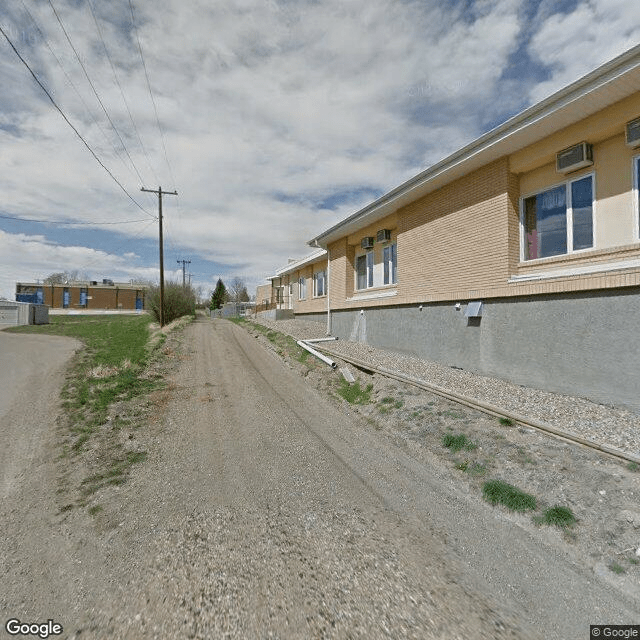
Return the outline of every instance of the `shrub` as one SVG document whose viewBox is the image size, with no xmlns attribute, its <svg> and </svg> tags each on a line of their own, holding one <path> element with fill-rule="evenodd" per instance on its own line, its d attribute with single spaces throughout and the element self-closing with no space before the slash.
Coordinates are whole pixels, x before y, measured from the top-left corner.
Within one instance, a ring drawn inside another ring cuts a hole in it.
<svg viewBox="0 0 640 640">
<path fill-rule="evenodd" d="M 163 309 L 164 323 L 167 324 L 182 316 L 195 314 L 195 304 L 196 298 L 194 290 L 189 286 L 184 287 L 180 284 L 172 282 L 166 282 L 164 288 L 164 304 Z M 158 322 L 160 322 L 160 286 L 149 289 L 147 300 L 148 307 Z"/>
</svg>

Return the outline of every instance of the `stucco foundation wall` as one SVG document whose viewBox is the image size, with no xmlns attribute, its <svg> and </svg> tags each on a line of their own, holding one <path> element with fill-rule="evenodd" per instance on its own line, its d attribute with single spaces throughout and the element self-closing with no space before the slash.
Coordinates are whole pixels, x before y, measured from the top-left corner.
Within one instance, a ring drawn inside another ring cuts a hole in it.
<svg viewBox="0 0 640 640">
<path fill-rule="evenodd" d="M 518 384 L 588 398 L 601 403 L 625 406 L 640 413 L 640 287 L 604 292 L 591 292 L 484 301 L 481 321 L 464 318 L 465 303 L 458 312 L 453 303 L 424 304 L 422 310 L 416 305 L 356 310 L 340 310 L 332 312 L 332 336 L 407 353 L 452 366 L 513 381 Z"/>
</svg>

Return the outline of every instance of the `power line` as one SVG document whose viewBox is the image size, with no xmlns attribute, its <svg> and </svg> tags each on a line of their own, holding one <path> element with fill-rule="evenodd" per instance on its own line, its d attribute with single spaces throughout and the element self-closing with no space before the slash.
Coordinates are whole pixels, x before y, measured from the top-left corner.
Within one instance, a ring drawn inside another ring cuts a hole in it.
<svg viewBox="0 0 640 640">
<path fill-rule="evenodd" d="M 154 216 L 144 209 L 132 196 L 100 159 L 77 129 L 58 105 L 49 92 L 26 61 L 18 51 L 14 44 L 4 30 L 0 24 L 0 32 L 7 41 L 16 55 L 27 69 L 33 78 L 43 91 L 56 109 L 95 159 L 133 203 L 146 214 L 153 218 Z"/>
<path fill-rule="evenodd" d="M 89 115 L 93 123 L 101 133 L 107 143 L 112 146 L 117 156 L 126 168 L 128 169 L 125 162 L 112 140 L 110 140 L 103 128 L 95 117 L 73 81 L 62 64 L 62 63 L 55 53 L 45 35 L 34 17 L 25 4 L 23 0 L 21 0 L 23 8 L 31 20 L 42 38 L 44 43 L 62 71 L 67 81 L 73 89 L 83 105 L 86 111 Z"/>
<path fill-rule="evenodd" d="M 112 70 L 114 78 L 117 84 L 134 130 L 143 152 L 145 156 L 149 167 L 157 182 L 160 182 L 153 168 L 152 164 L 133 117 L 123 89 L 118 77 L 116 70 L 110 55 L 95 13 L 91 0 L 87 0 L 96 28 L 104 49 L 105 54 L 108 60 Z"/>
<path fill-rule="evenodd" d="M 0 219 L 14 220 L 24 222 L 32 222 L 48 224 L 57 224 L 65 226 L 87 226 L 91 225 L 94 226 L 111 225 L 130 224 L 142 222 L 148 222 L 148 218 L 143 219 L 114 222 L 72 222 L 60 220 L 37 219 L 16 217 L 14 216 L 0 215 Z M 155 221 L 156 217 L 152 220 Z"/>
<path fill-rule="evenodd" d="M 116 134 L 132 166 L 140 181 L 144 182 L 118 130 L 112 120 L 95 87 L 75 47 L 72 42 L 70 37 L 62 21 L 51 0 L 47 0 L 59 24 L 84 73 L 87 80 L 92 89 L 94 94 L 107 118 L 112 128 Z"/>
<path fill-rule="evenodd" d="M 148 89 L 153 106 L 157 124 L 159 131 L 165 159 L 172 180 L 174 184 L 174 189 L 176 183 L 168 157 L 163 133 L 158 114 L 156 103 L 153 94 L 147 69 L 143 54 L 135 19 L 134 10 L 132 0 L 129 0 L 129 4 L 131 12 L 132 23 L 136 36 L 137 43 L 146 79 Z"/>
</svg>

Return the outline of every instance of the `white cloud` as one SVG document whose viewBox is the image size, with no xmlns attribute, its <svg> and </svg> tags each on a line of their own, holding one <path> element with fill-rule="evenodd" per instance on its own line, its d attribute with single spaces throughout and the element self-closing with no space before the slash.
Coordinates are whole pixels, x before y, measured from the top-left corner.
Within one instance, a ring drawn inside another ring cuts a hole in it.
<svg viewBox="0 0 640 640">
<path fill-rule="evenodd" d="M 141 41 L 172 169 L 168 169 L 134 34 L 130 29 L 128 3 L 93 3 L 121 85 L 153 168 L 141 148 L 86 3 L 58 0 L 56 6 L 148 188 L 178 189 L 180 198 L 165 198 L 167 239 L 188 258 L 213 261 L 222 273 L 200 275 L 202 283 L 241 270 L 252 286 L 292 257 L 305 254 L 307 240 L 365 203 L 366 194 L 327 211 L 319 204 L 336 193 L 385 192 L 479 135 L 500 94 L 502 73 L 521 41 L 521 3 L 513 0 L 449 3 L 379 0 L 319 0 L 315 2 L 209 0 L 134 0 Z M 36 87 L 26 71 L 3 44 L 0 67 L 3 90 L 0 100 L 0 213 L 86 222 L 128 220 L 144 216 L 108 177 Z M 90 116 L 42 40 L 35 38 L 23 50 L 63 108 L 101 158 L 137 201 L 155 215 L 157 198 L 140 193 L 140 179 L 116 154 L 118 143 L 46 2 L 30 8 L 68 75 L 92 111 Z M 0 238 L 0 261 L 4 282 L 66 269 L 80 269 L 88 255 L 100 261 L 106 274 L 126 273 L 127 257 L 100 252 L 99 234 L 88 235 L 86 252 L 4 233 Z M 600 36 L 588 21 L 601 19 L 605 4 L 589 3 L 573 17 L 549 16 L 531 42 L 531 51 L 554 70 L 554 82 L 561 83 L 577 69 L 563 63 L 562 47 L 569 48 L 570 37 L 585 26 L 612 50 L 619 51 L 636 32 L 626 28 L 636 10 L 609 1 L 616 11 L 606 12 L 607 36 Z M 38 34 L 23 15 L 19 28 Z M 157 230 L 152 226 L 142 237 L 153 238 Z M 139 233 L 137 228 L 122 227 L 123 234 Z M 555 54 L 545 43 L 561 43 Z M 14 264 L 18 245 L 24 255 Z"/>
<path fill-rule="evenodd" d="M 92 248 L 80 246 L 64 246 L 50 241 L 43 235 L 10 234 L 0 230 L 0 247 L 2 247 L 2 260 L 0 264 L 0 297 L 14 299 L 16 282 L 36 282 L 55 272 L 76 270 L 80 272 L 111 274 L 114 280 L 127 281 L 132 278 L 158 280 L 158 267 L 136 267 L 131 264 L 135 254 L 116 255 Z"/>
<path fill-rule="evenodd" d="M 570 13 L 557 13 L 546 17 L 531 40 L 529 48 L 530 54 L 538 61 L 550 69 L 552 75 L 550 79 L 532 88 L 531 93 L 532 102 L 536 102 L 576 80 L 582 76 L 640 42 L 640 3 L 623 0 L 589 0 L 581 3 Z"/>
</svg>

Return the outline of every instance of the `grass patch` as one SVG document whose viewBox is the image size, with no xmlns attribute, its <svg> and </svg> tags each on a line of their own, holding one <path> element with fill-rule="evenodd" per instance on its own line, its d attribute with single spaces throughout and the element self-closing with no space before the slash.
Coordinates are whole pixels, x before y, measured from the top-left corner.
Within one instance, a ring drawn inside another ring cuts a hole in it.
<svg viewBox="0 0 640 640">
<path fill-rule="evenodd" d="M 526 493 L 514 486 L 500 480 L 491 480 L 484 483 L 482 490 L 484 499 L 493 505 L 502 504 L 513 511 L 520 512 L 524 512 L 528 510 L 535 510 L 537 507 L 537 502 L 535 497 Z"/>
<path fill-rule="evenodd" d="M 361 388 L 359 380 L 352 384 L 350 384 L 345 380 L 341 378 L 337 392 L 342 398 L 351 404 L 365 405 L 371 402 L 371 392 L 373 388 L 373 384 L 368 384 L 365 388 Z"/>
<path fill-rule="evenodd" d="M 570 508 L 557 505 L 546 510 L 543 515 L 535 519 L 536 524 L 544 524 L 561 528 L 567 528 L 572 526 L 576 523 L 576 519 Z"/>
<path fill-rule="evenodd" d="M 90 507 L 88 511 L 90 515 L 94 516 L 103 511 L 103 507 L 100 505 L 95 505 L 91 507 Z"/>
<path fill-rule="evenodd" d="M 616 562 L 613 562 L 608 565 L 609 570 L 619 575 L 622 574 L 626 573 L 626 570 L 621 565 Z"/>
<path fill-rule="evenodd" d="M 51 316 L 51 324 L 18 328 L 19 333 L 53 334 L 76 338 L 84 344 L 84 348 L 76 354 L 68 371 L 62 393 L 65 421 L 62 426 L 61 456 L 67 469 L 71 464 L 82 465 L 84 478 L 77 487 L 81 498 L 75 503 L 86 506 L 88 497 L 101 487 L 125 482 L 131 466 L 143 461 L 147 454 L 143 452 L 125 452 L 118 435 L 125 426 L 132 428 L 132 417 L 127 414 L 110 415 L 114 403 L 141 397 L 165 385 L 161 375 L 149 375 L 148 364 L 157 358 L 165 357 L 161 348 L 162 341 L 158 341 L 152 346 L 150 340 L 151 317 L 146 314 L 132 316 L 113 315 L 95 316 Z M 63 494 L 73 489 L 65 485 Z M 74 462 L 74 458 L 90 452 Z M 71 508 L 68 504 L 62 511 Z"/>
<path fill-rule="evenodd" d="M 501 417 L 498 422 L 503 426 L 513 426 L 515 425 L 515 421 L 513 419 L 505 417 Z"/>
<path fill-rule="evenodd" d="M 637 462 L 630 461 L 626 466 L 629 471 L 636 472 L 640 470 L 640 466 Z"/>
<path fill-rule="evenodd" d="M 456 465 L 456 469 L 460 470 L 473 476 L 481 476 L 486 474 L 487 470 L 486 465 L 466 460 Z"/>
<path fill-rule="evenodd" d="M 237 318 L 229 318 L 230 321 L 240 326 L 254 330 L 264 335 L 274 346 L 278 354 L 282 357 L 289 357 L 305 365 L 310 369 L 314 366 L 313 359 L 309 358 L 311 354 L 306 350 L 300 347 L 297 343 L 296 339 L 291 336 L 269 328 L 257 323 L 238 316 Z"/>
<path fill-rule="evenodd" d="M 454 452 L 458 452 L 463 449 L 468 450 L 472 450 L 476 448 L 476 444 L 469 440 L 465 434 L 459 434 L 447 433 L 442 438 L 442 445 Z"/>
</svg>

